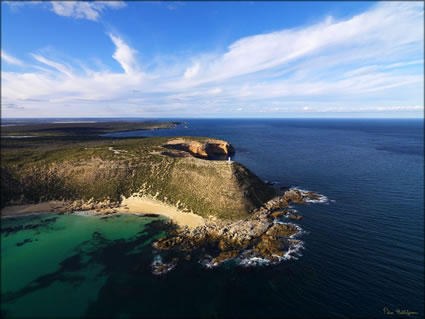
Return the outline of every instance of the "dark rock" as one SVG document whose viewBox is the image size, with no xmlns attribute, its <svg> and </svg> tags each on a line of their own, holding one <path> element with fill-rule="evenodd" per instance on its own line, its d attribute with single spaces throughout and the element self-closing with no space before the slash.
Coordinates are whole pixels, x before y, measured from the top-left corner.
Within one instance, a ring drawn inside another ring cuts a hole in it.
<svg viewBox="0 0 425 319">
<path fill-rule="evenodd" d="M 30 239 L 26 239 L 22 242 L 20 242 L 16 243 L 16 246 L 21 246 L 27 243 L 32 242 L 32 240 Z"/>
<path fill-rule="evenodd" d="M 137 214 L 137 216 L 142 217 L 158 217 L 161 215 L 151 213 L 147 213 L 145 214 Z"/>
<path fill-rule="evenodd" d="M 238 256 L 240 252 L 239 250 L 229 250 L 231 251 L 226 251 L 222 252 L 210 262 L 212 262 L 212 264 L 218 264 L 230 259 L 234 258 Z"/>
<path fill-rule="evenodd" d="M 289 214 L 291 215 L 287 216 L 291 219 L 300 220 L 302 219 L 302 216 L 293 214 Z"/>
<path fill-rule="evenodd" d="M 259 255 L 263 258 L 265 258 L 271 261 L 278 261 L 278 257 L 275 256 L 283 256 L 285 252 L 286 245 L 286 241 L 279 238 L 275 236 L 265 234 L 261 236 L 261 240 L 258 243 L 253 249 L 253 252 Z"/>
<path fill-rule="evenodd" d="M 280 201 L 280 208 L 287 208 L 289 206 L 288 202 L 284 199 L 282 198 Z"/>
<path fill-rule="evenodd" d="M 267 216 L 276 218 L 289 213 L 287 210 L 281 211 L 276 211 L 271 213 L 269 209 L 263 207 L 255 211 L 250 218 L 235 221 L 221 220 L 207 221 L 204 226 L 200 226 L 194 229 L 184 228 L 173 228 L 168 231 L 167 236 L 156 241 L 153 245 L 156 249 L 167 250 L 173 249 L 183 251 L 190 251 L 198 249 L 204 258 L 211 259 L 211 263 L 215 265 L 219 264 L 229 259 L 235 258 L 241 254 L 245 256 L 251 254 L 254 256 L 266 259 L 272 262 L 278 261 L 287 251 L 289 246 L 288 239 L 299 232 L 298 228 L 292 224 L 274 224 Z M 266 207 L 276 207 L 281 205 L 286 206 L 288 202 L 282 198 L 275 198 L 268 202 Z M 295 192 L 287 197 L 296 200 L 303 199 Z M 215 258 L 207 257 L 208 253 L 213 254 L 217 254 L 217 250 L 219 253 Z M 185 260 L 191 260 L 191 254 L 187 254 Z M 293 215 L 293 218 L 297 219 L 301 216 Z"/>
<path fill-rule="evenodd" d="M 269 228 L 265 234 L 271 236 L 276 236 L 289 237 L 293 235 L 298 233 L 299 231 L 295 225 L 289 224 L 275 224 Z"/>
<path fill-rule="evenodd" d="M 312 200 L 320 200 L 321 198 L 321 196 L 316 193 L 312 192 L 308 192 L 304 194 L 304 198 L 305 197 Z"/>
<path fill-rule="evenodd" d="M 176 267 L 178 261 L 174 260 L 172 262 L 168 263 L 163 263 L 160 261 L 154 261 L 152 264 L 152 270 L 153 274 L 157 275 L 164 274 L 172 270 Z"/>
</svg>

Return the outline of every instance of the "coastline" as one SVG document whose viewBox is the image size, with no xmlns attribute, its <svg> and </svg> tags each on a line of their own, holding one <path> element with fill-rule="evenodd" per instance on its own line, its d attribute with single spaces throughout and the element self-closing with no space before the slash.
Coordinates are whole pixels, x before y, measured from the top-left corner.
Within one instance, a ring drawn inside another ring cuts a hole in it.
<svg viewBox="0 0 425 319">
<path fill-rule="evenodd" d="M 75 211 L 91 211 L 98 214 L 129 213 L 128 214 L 142 213 L 145 214 L 157 214 L 168 218 L 181 227 L 187 226 L 191 229 L 205 225 L 204 218 L 193 213 L 186 213 L 174 207 L 153 199 L 146 197 L 133 196 L 123 199 L 119 206 L 106 203 L 101 203 L 86 210 L 84 206 L 75 210 L 75 202 L 69 201 L 49 201 L 36 204 L 22 205 L 15 205 L 7 206 L 1 209 L 1 218 L 23 216 L 38 213 L 69 213 Z"/>
</svg>

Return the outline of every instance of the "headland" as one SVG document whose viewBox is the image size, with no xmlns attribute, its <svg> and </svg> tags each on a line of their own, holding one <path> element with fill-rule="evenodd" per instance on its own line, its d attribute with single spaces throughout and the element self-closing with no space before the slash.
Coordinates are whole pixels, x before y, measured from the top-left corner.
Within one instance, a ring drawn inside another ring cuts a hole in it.
<svg viewBox="0 0 425 319">
<path fill-rule="evenodd" d="M 212 138 L 194 137 L 110 138 L 97 135 L 107 130 L 98 125 L 93 129 L 92 124 L 65 124 L 57 124 L 52 128 L 50 124 L 43 128 L 41 124 L 29 128 L 23 125 L 19 128 L 13 127 L 13 133 L 34 137 L 30 139 L 16 139 L 2 138 L 1 188 L 2 217 L 45 212 L 70 213 L 80 211 L 92 212 L 96 214 L 133 213 L 162 215 L 170 219 L 175 225 L 165 237 L 155 242 L 154 247 L 161 250 L 190 252 L 208 246 L 216 253 L 212 256 L 210 265 L 217 265 L 226 260 L 246 254 L 272 262 L 280 261 L 299 242 L 294 238 L 300 231 L 295 224 L 282 222 L 282 216 L 297 220 L 302 217 L 292 213 L 288 205 L 292 202 L 305 204 L 319 198 L 318 194 L 286 189 L 276 189 L 264 182 L 248 169 L 239 163 L 227 159 L 235 153 L 234 147 L 226 141 Z M 144 127 L 141 123 L 125 124 L 110 124 L 108 131 L 125 127 Z M 153 127 L 151 123 L 145 124 L 147 128 L 169 128 L 180 123 L 168 122 Z M 8 135 L 11 127 L 5 127 Z M 167 268 L 166 263 L 159 266 Z"/>
</svg>

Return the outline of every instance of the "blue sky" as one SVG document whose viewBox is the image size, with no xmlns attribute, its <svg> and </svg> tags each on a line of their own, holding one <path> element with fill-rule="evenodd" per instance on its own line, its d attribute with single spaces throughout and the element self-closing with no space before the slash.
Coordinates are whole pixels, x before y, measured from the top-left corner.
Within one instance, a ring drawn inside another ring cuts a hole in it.
<svg viewBox="0 0 425 319">
<path fill-rule="evenodd" d="M 233 117 L 424 117 L 424 2 L 182 2 L 16 2 L 1 2 L 2 117 L 11 117 Z"/>
</svg>

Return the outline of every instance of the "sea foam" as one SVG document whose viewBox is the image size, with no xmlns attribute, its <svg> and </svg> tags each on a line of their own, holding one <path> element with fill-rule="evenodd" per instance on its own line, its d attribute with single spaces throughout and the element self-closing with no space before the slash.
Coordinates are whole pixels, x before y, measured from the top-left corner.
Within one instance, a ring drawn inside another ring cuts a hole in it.
<svg viewBox="0 0 425 319">
<path fill-rule="evenodd" d="M 173 261 L 169 263 L 164 263 L 161 256 L 160 255 L 156 255 L 151 265 L 152 267 L 152 273 L 156 275 L 159 275 L 164 274 L 171 271 L 176 267 L 177 263 L 176 261 Z"/>
<path fill-rule="evenodd" d="M 312 193 L 315 193 L 317 195 L 318 199 L 310 199 L 306 197 L 304 199 L 305 202 L 310 203 L 327 203 L 329 200 L 327 196 L 314 192 Z M 303 196 L 307 196 L 308 193 L 312 191 L 302 189 L 297 186 L 294 187 L 291 187 L 290 190 L 298 190 Z"/>
</svg>

